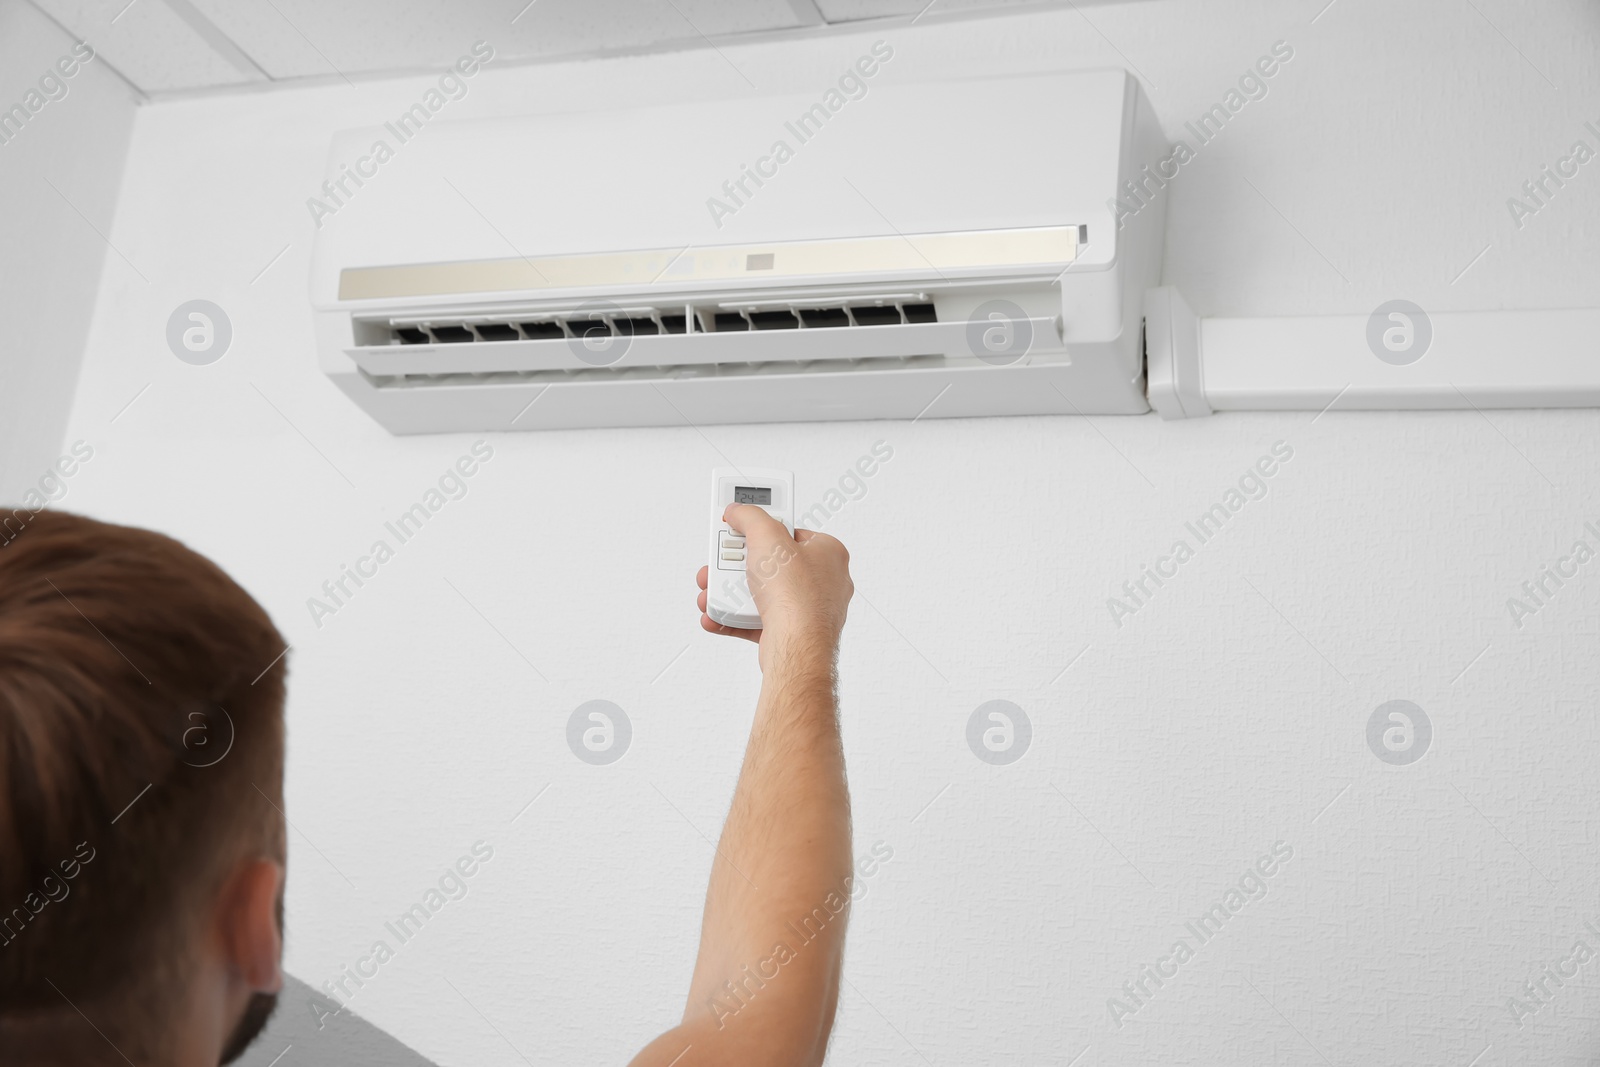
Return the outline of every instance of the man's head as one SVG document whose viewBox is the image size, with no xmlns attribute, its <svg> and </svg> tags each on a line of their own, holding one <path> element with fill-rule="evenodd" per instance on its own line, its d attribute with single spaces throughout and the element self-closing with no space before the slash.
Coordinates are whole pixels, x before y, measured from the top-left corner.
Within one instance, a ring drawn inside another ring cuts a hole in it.
<svg viewBox="0 0 1600 1067">
<path fill-rule="evenodd" d="M 265 1022 L 279 986 L 285 842 L 281 795 L 284 749 L 285 642 L 259 605 L 214 564 L 168 537 L 67 514 L 43 512 L 0 549 L 0 1046 L 23 1062 L 56 1058 L 71 1050 L 145 1062 L 237 1055 Z"/>
</svg>

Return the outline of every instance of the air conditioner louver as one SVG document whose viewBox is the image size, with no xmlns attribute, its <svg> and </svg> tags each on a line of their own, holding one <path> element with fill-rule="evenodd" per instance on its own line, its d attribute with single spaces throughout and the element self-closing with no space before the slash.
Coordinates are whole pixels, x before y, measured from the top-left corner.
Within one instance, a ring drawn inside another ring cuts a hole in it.
<svg viewBox="0 0 1600 1067">
<path fill-rule="evenodd" d="M 685 333 L 691 314 L 701 333 L 786 329 L 811 329 L 938 322 L 935 306 L 924 299 L 914 302 L 866 303 L 731 311 L 720 308 L 693 308 L 691 312 L 653 311 L 649 315 L 633 314 L 595 318 L 591 312 L 555 313 L 536 319 L 508 314 L 498 321 L 487 321 L 474 317 L 449 318 L 437 317 L 415 322 L 397 318 L 387 322 L 388 344 L 439 345 L 606 336 L 629 337 Z"/>
</svg>

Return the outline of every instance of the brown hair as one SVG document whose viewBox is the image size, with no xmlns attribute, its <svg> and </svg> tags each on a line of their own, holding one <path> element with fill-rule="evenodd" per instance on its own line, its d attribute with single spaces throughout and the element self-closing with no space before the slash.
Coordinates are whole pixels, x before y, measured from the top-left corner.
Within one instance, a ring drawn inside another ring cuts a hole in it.
<svg viewBox="0 0 1600 1067">
<path fill-rule="evenodd" d="M 0 549 L 0 1012 L 63 1008 L 63 996 L 78 1004 L 127 1005 L 131 985 L 182 965 L 174 953 L 183 947 L 229 867 L 248 853 L 281 856 L 285 642 L 261 607 L 216 565 L 168 536 L 58 512 L 44 512 Z"/>
</svg>

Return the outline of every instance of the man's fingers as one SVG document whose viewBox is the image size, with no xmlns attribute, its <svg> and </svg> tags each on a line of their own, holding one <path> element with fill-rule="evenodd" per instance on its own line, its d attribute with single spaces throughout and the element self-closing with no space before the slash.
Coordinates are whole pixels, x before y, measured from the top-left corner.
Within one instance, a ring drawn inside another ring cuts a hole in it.
<svg viewBox="0 0 1600 1067">
<path fill-rule="evenodd" d="M 711 633 L 741 638 L 754 642 L 759 643 L 762 631 L 758 630 L 749 630 L 724 626 L 710 619 L 708 615 L 702 614 L 700 619 L 702 628 Z"/>
<path fill-rule="evenodd" d="M 797 544 L 812 544 L 812 551 L 825 554 L 832 552 L 838 553 L 844 561 L 848 562 L 849 554 L 841 542 L 831 535 L 817 531 L 796 529 L 794 537 Z"/>
<path fill-rule="evenodd" d="M 788 537 L 788 531 L 780 522 L 759 506 L 747 504 L 731 504 L 724 510 L 723 519 L 736 532 L 749 538 L 769 539 L 777 536 Z"/>
<path fill-rule="evenodd" d="M 703 629 L 712 633 L 742 638 L 750 641 L 759 642 L 761 630 L 749 630 L 727 627 L 713 621 L 706 613 L 708 598 L 707 588 L 709 572 L 708 566 L 704 566 L 698 571 L 696 580 L 700 590 L 697 597 L 697 607 L 701 614 L 700 622 Z"/>
</svg>

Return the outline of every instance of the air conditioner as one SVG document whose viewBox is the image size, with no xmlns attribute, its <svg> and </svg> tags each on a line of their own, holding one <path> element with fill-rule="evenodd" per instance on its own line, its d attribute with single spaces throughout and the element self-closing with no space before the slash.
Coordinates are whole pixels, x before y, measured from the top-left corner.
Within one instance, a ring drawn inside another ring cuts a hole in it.
<svg viewBox="0 0 1600 1067">
<path fill-rule="evenodd" d="M 323 371 L 392 433 L 996 415 L 1146 413 L 1141 329 L 1144 292 L 1159 283 L 1164 195 L 1116 216 L 1141 168 L 1167 154 L 1160 128 L 1137 82 L 1121 71 L 1076 72 L 924 84 L 892 84 L 893 48 L 881 43 L 810 93 L 607 111 L 451 121 L 449 100 L 421 104 L 383 126 L 338 135 L 319 197 L 312 288 Z"/>
</svg>

